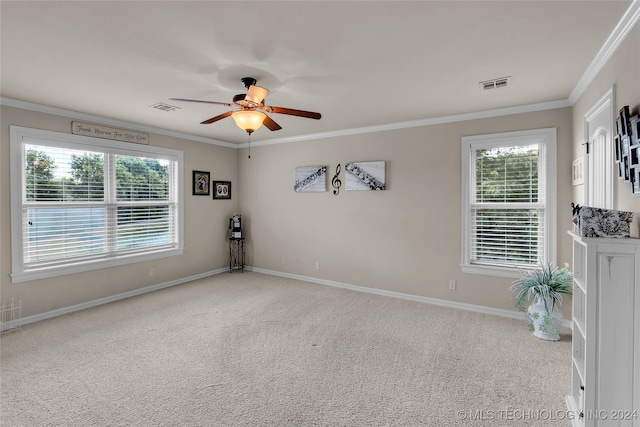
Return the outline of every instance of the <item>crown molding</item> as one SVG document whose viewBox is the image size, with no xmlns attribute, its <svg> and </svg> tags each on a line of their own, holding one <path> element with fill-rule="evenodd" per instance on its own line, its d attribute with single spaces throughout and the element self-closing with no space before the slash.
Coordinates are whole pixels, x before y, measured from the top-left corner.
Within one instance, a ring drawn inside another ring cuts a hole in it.
<svg viewBox="0 0 640 427">
<path fill-rule="evenodd" d="M 468 113 L 416 120 L 340 130 L 264 140 L 258 140 L 251 143 L 254 147 L 294 142 L 298 142 L 368 133 L 380 132 L 441 124 L 510 115 L 567 107 L 573 105 L 567 100 L 559 100 L 541 103 L 511 107 Z M 249 143 L 237 144 L 192 135 L 115 119 L 111 119 L 95 115 L 38 104 L 4 97 L 0 97 L 0 105 L 4 105 L 17 108 L 61 116 L 68 118 L 92 122 L 173 137 L 237 149 L 249 147 Z"/>
<path fill-rule="evenodd" d="M 596 76 L 599 71 L 603 68 L 615 51 L 640 19 L 640 0 L 634 0 L 631 4 L 602 47 L 596 56 L 583 74 L 571 93 L 568 99 L 571 105 L 575 104 L 579 98 Z"/>
<path fill-rule="evenodd" d="M 548 102 L 495 109 L 476 112 L 430 118 L 363 127 L 317 133 L 308 134 L 296 136 L 255 141 L 250 143 L 253 146 L 264 146 L 284 143 L 299 142 L 320 139 L 347 136 L 366 133 L 380 132 L 456 122 L 490 118 L 495 117 L 569 107 L 573 105 L 567 100 L 557 100 Z M 245 148 L 250 145 L 247 143 L 238 145 L 238 148 Z"/>
<path fill-rule="evenodd" d="M 229 148 L 238 148 L 237 144 L 235 144 L 215 139 L 202 137 L 180 132 L 114 119 L 112 119 L 86 113 L 38 104 L 6 97 L 0 97 L 0 105 L 4 105 L 21 109 L 55 115 L 73 119 L 91 122 L 145 132 L 152 133 L 188 140 L 216 145 Z"/>
</svg>

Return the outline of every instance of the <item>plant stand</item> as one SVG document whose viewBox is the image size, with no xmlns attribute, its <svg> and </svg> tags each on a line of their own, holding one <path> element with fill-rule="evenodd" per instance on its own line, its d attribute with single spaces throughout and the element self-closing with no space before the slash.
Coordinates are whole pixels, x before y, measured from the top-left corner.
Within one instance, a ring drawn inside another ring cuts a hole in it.
<svg viewBox="0 0 640 427">
<path fill-rule="evenodd" d="M 229 241 L 230 265 L 229 264 L 230 272 L 237 270 L 244 271 L 245 261 L 245 238 L 230 238 Z"/>
</svg>

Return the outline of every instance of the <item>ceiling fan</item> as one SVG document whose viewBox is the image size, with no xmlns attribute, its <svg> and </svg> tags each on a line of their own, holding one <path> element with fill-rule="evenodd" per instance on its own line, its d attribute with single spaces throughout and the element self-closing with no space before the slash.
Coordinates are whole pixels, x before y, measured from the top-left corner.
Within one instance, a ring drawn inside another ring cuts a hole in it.
<svg viewBox="0 0 640 427">
<path fill-rule="evenodd" d="M 201 124 L 210 124 L 230 116 L 233 118 L 238 126 L 249 134 L 255 131 L 264 124 L 270 130 L 274 132 L 283 128 L 263 112 L 269 113 L 284 114 L 319 120 L 322 117 L 320 113 L 280 107 L 264 105 L 263 101 L 270 91 L 256 85 L 257 80 L 251 77 L 245 77 L 240 80 L 247 89 L 247 93 L 235 95 L 231 103 L 177 98 L 169 98 L 174 101 L 195 102 L 222 105 L 229 107 L 238 107 L 240 110 L 229 111 L 201 122 Z"/>
</svg>

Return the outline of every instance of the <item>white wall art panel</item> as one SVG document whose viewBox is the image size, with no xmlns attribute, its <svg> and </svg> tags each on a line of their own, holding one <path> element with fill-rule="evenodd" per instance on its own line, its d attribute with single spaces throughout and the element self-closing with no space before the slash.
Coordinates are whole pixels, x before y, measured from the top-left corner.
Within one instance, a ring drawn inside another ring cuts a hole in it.
<svg viewBox="0 0 640 427">
<path fill-rule="evenodd" d="M 322 165 L 323 166 L 316 166 L 296 167 L 294 175 L 294 192 L 323 192 L 327 191 L 327 183 L 326 166 Z"/>
<path fill-rule="evenodd" d="M 385 161 L 375 161 L 373 162 L 357 162 L 347 163 L 345 168 L 346 184 L 346 190 L 363 190 L 367 191 L 374 190 L 385 190 Z"/>
</svg>

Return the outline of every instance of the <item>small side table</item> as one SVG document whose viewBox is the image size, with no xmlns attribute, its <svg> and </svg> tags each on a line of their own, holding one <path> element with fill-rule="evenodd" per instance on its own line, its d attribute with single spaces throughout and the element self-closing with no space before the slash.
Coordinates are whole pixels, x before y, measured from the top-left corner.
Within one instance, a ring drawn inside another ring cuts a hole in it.
<svg viewBox="0 0 640 427">
<path fill-rule="evenodd" d="M 245 238 L 230 238 L 229 241 L 230 265 L 230 272 L 234 270 L 239 270 L 244 271 L 245 261 Z"/>
</svg>

